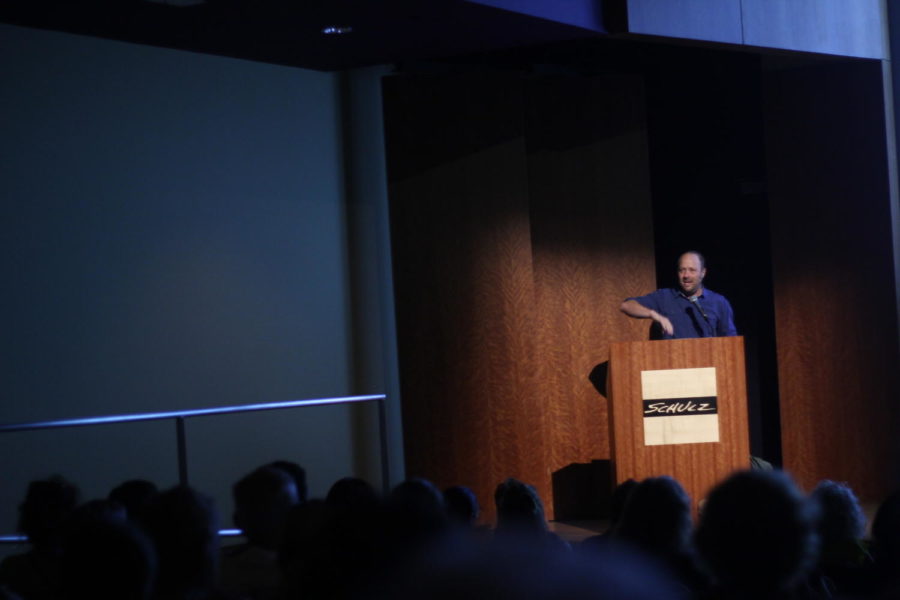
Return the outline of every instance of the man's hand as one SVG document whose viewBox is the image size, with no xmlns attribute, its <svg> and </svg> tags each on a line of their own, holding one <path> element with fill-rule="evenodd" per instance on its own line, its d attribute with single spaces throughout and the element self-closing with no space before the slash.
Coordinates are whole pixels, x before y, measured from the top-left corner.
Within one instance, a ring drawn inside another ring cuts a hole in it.
<svg viewBox="0 0 900 600">
<path fill-rule="evenodd" d="M 674 328 L 669 319 L 653 310 L 650 318 L 659 323 L 663 331 L 666 335 L 670 336 L 674 334 Z"/>
<path fill-rule="evenodd" d="M 669 336 L 674 335 L 674 327 L 668 318 L 662 315 L 657 312 L 642 305 L 635 300 L 628 300 L 621 303 L 620 310 L 627 315 L 634 318 L 649 318 L 659 323 L 664 333 Z"/>
</svg>

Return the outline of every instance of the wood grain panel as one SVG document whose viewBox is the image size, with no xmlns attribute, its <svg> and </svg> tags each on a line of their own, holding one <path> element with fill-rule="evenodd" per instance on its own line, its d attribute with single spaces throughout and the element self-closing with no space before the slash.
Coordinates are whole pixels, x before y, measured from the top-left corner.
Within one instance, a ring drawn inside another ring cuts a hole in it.
<svg viewBox="0 0 900 600">
<path fill-rule="evenodd" d="M 623 343 L 613 343 L 610 352 L 610 423 L 616 483 L 632 478 L 639 480 L 648 477 L 666 475 L 676 478 L 690 495 L 695 509 L 698 503 L 712 487 L 736 470 L 748 468 L 750 456 L 746 396 L 746 378 L 742 337 L 729 337 Z M 690 368 L 715 367 L 720 442 L 649 446 L 644 445 L 641 371 Z"/>
<path fill-rule="evenodd" d="M 385 80 L 384 91 L 405 449 L 408 475 L 428 477 L 441 487 L 461 483 L 474 488 L 489 520 L 493 516 L 492 489 L 506 477 L 515 477 L 535 485 L 552 517 L 551 474 L 570 464 L 609 457 L 605 402 L 587 379 L 594 366 L 606 359 L 610 341 L 647 338 L 647 323 L 626 318 L 616 310 L 628 289 L 652 289 L 655 276 L 641 85 L 634 79 L 530 82 L 520 77 L 458 75 L 443 77 L 398 77 Z"/>
<path fill-rule="evenodd" d="M 652 290 L 655 284 L 647 148 L 642 81 L 636 77 L 606 75 L 595 77 L 545 77 L 529 81 L 526 120 L 530 209 L 537 313 L 535 327 L 539 350 L 538 375 L 547 418 L 551 471 L 557 471 L 570 464 L 610 458 L 605 402 L 586 377 L 597 364 L 607 360 L 609 342 L 647 338 L 647 323 L 628 319 L 617 308 L 631 290 Z"/>
<path fill-rule="evenodd" d="M 513 476 L 535 484 L 546 469 L 542 413 L 534 380 L 534 343 L 530 327 L 534 319 L 533 288 L 525 174 L 521 84 L 516 80 L 473 78 L 386 79 L 385 98 L 391 211 L 406 464 L 408 476 L 427 477 L 441 487 L 462 483 L 475 489 L 488 519 L 493 515 L 493 489 L 504 478 Z"/>
<path fill-rule="evenodd" d="M 770 185 L 772 248 L 784 464 L 807 489 L 824 477 L 849 482 L 862 498 L 877 501 L 899 483 L 897 439 L 898 337 L 893 272 L 884 113 L 880 64 L 859 62 L 774 71 L 767 77 L 767 156 Z"/>
</svg>

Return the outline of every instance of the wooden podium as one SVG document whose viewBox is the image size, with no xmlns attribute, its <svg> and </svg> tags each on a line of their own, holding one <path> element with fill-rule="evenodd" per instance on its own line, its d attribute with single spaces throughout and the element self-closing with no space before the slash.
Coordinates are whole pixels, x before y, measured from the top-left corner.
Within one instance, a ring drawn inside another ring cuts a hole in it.
<svg viewBox="0 0 900 600">
<path fill-rule="evenodd" d="M 750 468 L 750 459 L 743 336 L 613 343 L 610 350 L 608 388 L 611 455 L 616 485 L 630 478 L 638 480 L 667 474 L 678 480 L 691 497 L 695 516 L 698 503 L 718 483 L 734 471 Z"/>
</svg>

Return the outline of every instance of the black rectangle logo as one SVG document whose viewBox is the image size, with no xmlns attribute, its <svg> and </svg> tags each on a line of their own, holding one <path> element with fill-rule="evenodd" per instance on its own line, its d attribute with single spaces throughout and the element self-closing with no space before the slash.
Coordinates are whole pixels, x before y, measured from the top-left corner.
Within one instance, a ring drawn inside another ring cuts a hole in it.
<svg viewBox="0 0 900 600">
<path fill-rule="evenodd" d="M 644 417 L 678 416 L 689 416 L 717 414 L 717 396 L 705 397 L 681 398 L 664 399 L 643 400 L 643 413 Z"/>
</svg>

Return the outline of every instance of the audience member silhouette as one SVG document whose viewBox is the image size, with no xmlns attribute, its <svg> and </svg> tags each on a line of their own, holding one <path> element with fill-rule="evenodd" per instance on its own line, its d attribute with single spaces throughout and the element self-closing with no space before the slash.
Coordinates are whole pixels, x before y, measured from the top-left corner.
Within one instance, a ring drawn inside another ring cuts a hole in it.
<svg viewBox="0 0 900 600">
<path fill-rule="evenodd" d="M 397 575 L 393 583 L 384 593 L 374 597 L 385 600 L 416 600 L 424 598 L 431 600 L 490 599 L 541 600 L 664 600 L 682 598 L 673 592 L 674 588 L 659 571 L 639 557 L 624 551 L 614 553 L 598 548 L 599 560 L 589 560 L 580 554 L 559 551 L 558 547 L 540 543 L 523 543 L 521 537 L 499 537 L 491 544 L 459 544 L 460 538 L 451 538 L 425 553 L 403 573 Z"/>
<path fill-rule="evenodd" d="M 419 551 L 423 547 L 433 542 L 447 531 L 448 524 L 442 492 L 429 481 L 417 477 L 405 481 L 394 488 L 387 499 L 386 512 L 391 549 L 398 559 L 403 554 Z"/>
<path fill-rule="evenodd" d="M 78 504 L 79 492 L 75 486 L 61 477 L 55 476 L 48 479 L 32 481 L 28 486 L 25 499 L 19 508 L 19 531 L 27 536 L 31 547 L 26 553 L 9 556 L 0 563 L 0 583 L 26 600 L 56 599 L 59 595 L 60 563 L 64 526 Z"/>
<path fill-rule="evenodd" d="M 696 545 L 703 562 L 712 576 L 714 587 L 711 597 L 732 599 L 755 598 L 801 598 L 810 596 L 805 577 L 817 559 L 817 539 L 815 533 L 815 512 L 811 503 L 801 494 L 788 476 L 781 471 L 744 471 L 731 476 L 708 495 L 695 535 Z"/>
<path fill-rule="evenodd" d="M 645 552 L 658 556 L 666 556 L 683 553 L 687 547 L 691 531 L 690 499 L 680 484 L 669 476 L 644 479 L 634 487 L 612 534 L 615 539 L 629 543 Z"/>
<path fill-rule="evenodd" d="M 567 549 L 568 545 L 556 535 L 549 531 L 542 502 L 535 488 L 530 485 L 513 478 L 508 478 L 497 486 L 494 496 L 497 513 L 497 525 L 495 529 L 495 538 L 511 537 L 520 539 L 525 543 L 542 543 L 561 549 Z"/>
<path fill-rule="evenodd" d="M 534 487 L 530 485 L 513 478 L 508 478 L 496 487 L 494 497 L 497 513 L 497 533 L 508 531 L 523 532 L 547 532 L 547 526 L 543 504 Z"/>
<path fill-rule="evenodd" d="M 0 584 L 0 600 L 23 600 L 21 596 L 18 595 L 5 585 Z"/>
<path fill-rule="evenodd" d="M 480 514 L 480 507 L 478 503 L 477 498 L 472 490 L 466 486 L 456 485 L 448 488 L 444 490 L 443 495 L 446 511 L 450 524 L 458 528 L 465 529 L 470 529 L 474 528 Z"/>
<path fill-rule="evenodd" d="M 616 486 L 610 501 L 610 530 L 614 529 L 620 519 L 625 506 L 630 495 L 638 483 L 635 479 L 630 478 Z"/>
<path fill-rule="evenodd" d="M 601 534 L 587 538 L 582 543 L 582 549 L 590 551 L 604 545 L 608 542 L 620 519 L 627 500 L 631 493 L 638 483 L 635 479 L 630 478 L 616 486 L 610 498 L 609 511 L 609 522 L 605 531 Z"/>
<path fill-rule="evenodd" d="M 289 474 L 294 480 L 297 492 L 299 503 L 307 502 L 308 497 L 308 493 L 306 473 L 305 469 L 297 463 L 284 460 L 279 460 L 271 462 L 268 466 L 278 468 Z"/>
<path fill-rule="evenodd" d="M 341 570 L 342 566 L 339 562 L 341 543 L 332 535 L 335 511 L 322 500 L 313 499 L 296 506 L 288 514 L 283 541 L 278 557 L 283 579 L 283 594 L 286 599 L 303 598 L 309 600 L 339 599 L 347 596 L 345 588 L 349 583 Z"/>
<path fill-rule="evenodd" d="M 385 572 L 398 551 L 393 544 L 401 543 L 385 535 L 391 525 L 385 524 L 380 499 L 370 484 L 358 478 L 343 478 L 332 486 L 325 501 L 313 500 L 294 508 L 288 517 L 285 540 L 279 558 L 285 578 L 285 593 L 288 598 L 329 599 L 355 597 L 370 589 L 377 573 Z"/>
<path fill-rule="evenodd" d="M 202 600 L 219 597 L 215 586 L 218 562 L 218 534 L 219 518 L 211 499 L 187 486 L 177 486 L 158 495 L 145 512 L 143 526 L 157 550 L 158 572 L 154 598 L 158 600 Z"/>
<path fill-rule="evenodd" d="M 892 494 L 879 506 L 872 523 L 871 535 L 873 559 L 875 564 L 873 582 L 881 598 L 895 598 L 900 597 L 900 490 Z"/>
<path fill-rule="evenodd" d="M 184 486 L 156 494 L 153 484 L 136 480 L 117 486 L 106 500 L 94 500 L 75 509 L 78 490 L 61 478 L 31 482 L 20 510 L 20 529 L 30 538 L 31 550 L 0 562 L 0 600 L 219 600 L 398 598 L 514 597 L 518 600 L 561 598 L 663 598 L 808 600 L 821 597 L 900 598 L 900 493 L 890 496 L 880 508 L 872 526 L 872 561 L 862 540 L 865 521 L 858 500 L 846 485 L 825 480 L 805 499 L 787 475 L 778 471 L 746 471 L 731 476 L 709 494 L 693 539 L 701 563 L 710 576 L 710 584 L 694 569 L 689 498 L 676 480 L 665 476 L 619 486 L 608 540 L 590 545 L 591 551 L 573 555 L 563 541 L 549 531 L 541 500 L 534 487 L 511 478 L 496 487 L 497 524 L 492 544 L 477 543 L 478 537 L 450 533 L 471 529 L 478 517 L 478 504 L 470 489 L 458 485 L 442 493 L 426 479 L 411 479 L 397 486 L 383 503 L 366 481 L 347 477 L 333 484 L 326 499 L 300 503 L 295 476 L 271 463 L 250 473 L 234 485 L 235 523 L 244 530 L 247 542 L 223 551 L 222 587 L 217 587 L 218 519 L 210 499 Z M 239 584 L 228 584 L 228 574 L 240 574 Z M 266 560 L 240 562 L 255 553 Z"/>
<path fill-rule="evenodd" d="M 690 498 L 680 484 L 672 477 L 665 476 L 645 479 L 633 487 L 616 525 L 611 534 L 611 542 L 617 545 L 626 544 L 663 564 L 685 588 L 695 593 L 705 589 L 707 583 L 696 567 L 691 543 L 692 525 Z"/>
<path fill-rule="evenodd" d="M 383 563 L 393 550 L 387 545 L 389 524 L 384 521 L 384 508 L 381 498 L 371 484 L 361 479 L 348 477 L 337 481 L 329 490 L 326 501 L 330 511 L 330 520 L 329 531 L 333 546 L 332 556 L 334 561 L 338 566 L 336 570 L 338 577 L 345 578 L 356 576 L 356 582 L 362 586 L 369 585 L 376 573 L 384 569 Z"/>
<path fill-rule="evenodd" d="M 325 500 L 328 505 L 336 510 L 354 513 L 361 511 L 366 512 L 373 510 L 379 503 L 379 497 L 372 485 L 362 479 L 355 477 L 345 477 L 335 482 L 330 488 Z"/>
<path fill-rule="evenodd" d="M 872 590 L 868 583 L 871 579 L 872 559 L 863 540 L 865 532 L 865 516 L 856 496 L 847 485 L 829 480 L 822 480 L 810 494 L 810 499 L 818 505 L 819 515 L 818 531 L 820 540 L 819 560 L 811 582 L 822 587 L 823 591 L 833 596 L 866 593 Z"/>
<path fill-rule="evenodd" d="M 134 479 L 126 481 L 112 489 L 108 495 L 108 499 L 121 505 L 125 510 L 129 519 L 135 522 L 139 522 L 142 518 L 143 513 L 153 500 L 159 493 L 157 486 L 153 483 L 149 481 L 140 479 Z"/>
<path fill-rule="evenodd" d="M 295 479 L 284 470 L 271 466 L 264 466 L 245 476 L 232 487 L 235 506 L 234 523 L 243 533 L 245 543 L 223 547 L 220 557 L 220 585 L 223 591 L 239 596 L 257 600 L 274 598 L 280 587 L 281 577 L 277 562 L 277 553 L 281 545 L 288 513 L 299 501 Z"/>
<path fill-rule="evenodd" d="M 153 547 L 146 535 L 127 519 L 125 510 L 115 502 L 98 500 L 83 505 L 76 510 L 65 529 L 61 559 L 61 599 L 66 600 L 147 600 L 150 596 L 155 576 L 156 557 Z"/>
</svg>

